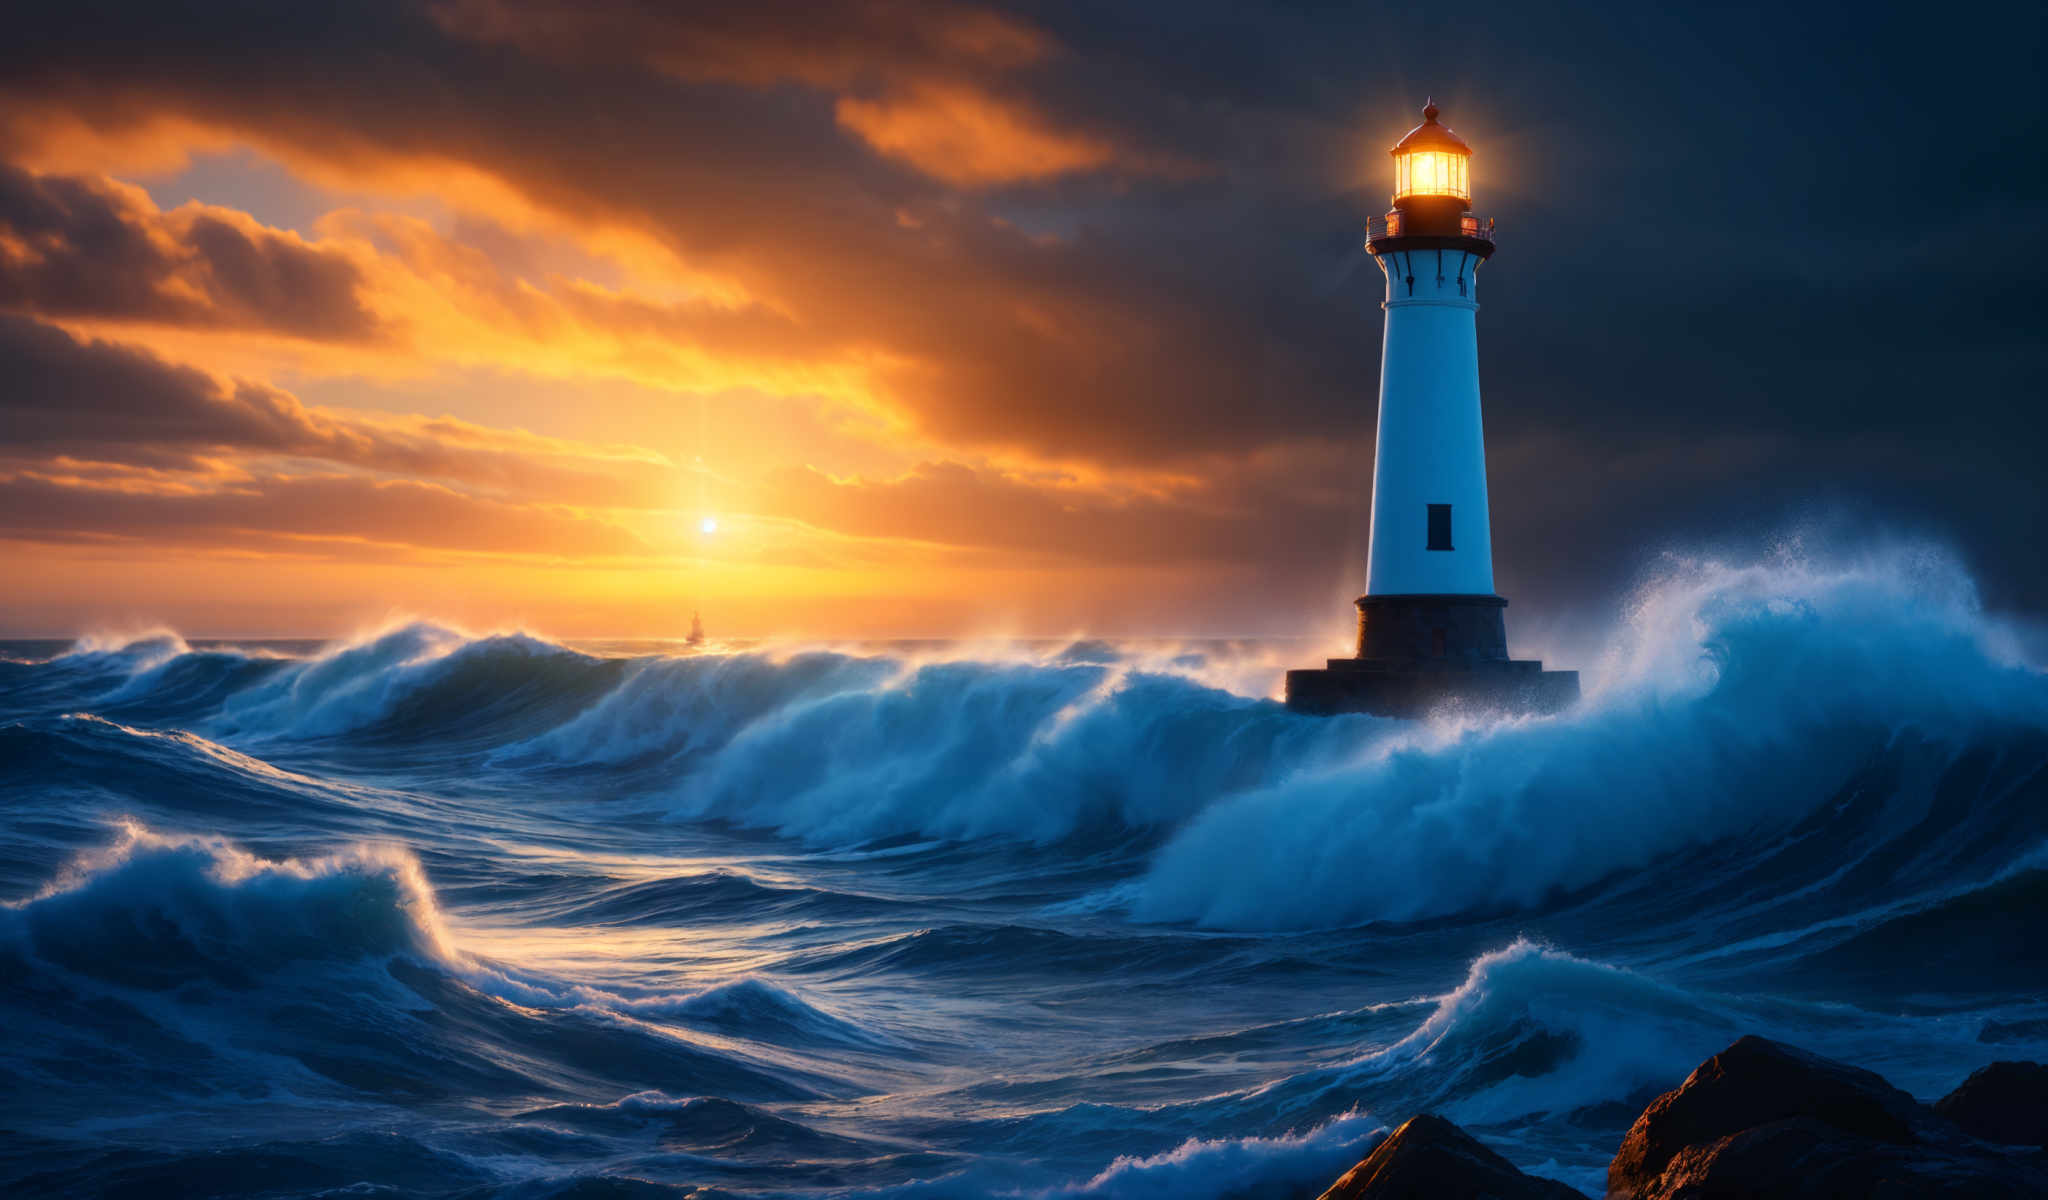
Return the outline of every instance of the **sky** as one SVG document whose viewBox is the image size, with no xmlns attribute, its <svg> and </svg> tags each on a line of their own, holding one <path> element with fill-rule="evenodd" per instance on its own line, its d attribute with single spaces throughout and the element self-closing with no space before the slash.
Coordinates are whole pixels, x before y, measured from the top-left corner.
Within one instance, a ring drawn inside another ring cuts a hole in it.
<svg viewBox="0 0 2048 1200">
<path fill-rule="evenodd" d="M 1499 222 L 1478 316 L 1498 585 L 1515 628 L 1615 607 L 1662 557 L 1806 537 L 1935 539 L 1966 560 L 1992 609 L 2038 614 L 2044 592 L 2044 163 L 2039 5 L 1932 20 L 1926 6 L 963 4 L 900 0 L 692 5 L 545 0 L 173 5 L 76 2 L 12 11 L 0 52 L 0 637 L 162 624 L 201 636 L 331 636 L 403 614 L 572 637 L 679 635 L 695 609 L 728 636 L 1345 635 L 1363 581 L 1382 313 L 1362 230 L 1392 186 L 1387 152 L 1432 96 L 1473 151 L 1474 210 Z"/>
</svg>

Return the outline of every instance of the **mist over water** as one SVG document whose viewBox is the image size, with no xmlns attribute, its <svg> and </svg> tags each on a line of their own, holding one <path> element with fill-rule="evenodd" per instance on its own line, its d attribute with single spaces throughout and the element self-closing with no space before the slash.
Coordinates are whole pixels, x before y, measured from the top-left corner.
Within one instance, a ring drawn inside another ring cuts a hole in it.
<svg viewBox="0 0 2048 1200">
<path fill-rule="evenodd" d="M 1300 645 L 1164 642 L 743 647 L 567 646 L 525 634 L 477 636 L 419 621 L 328 647 L 192 645 L 170 632 L 0 649 L 0 1020 L 10 1142 L 0 1181 L 8 1191 L 205 1190 L 252 1178 L 281 1195 L 366 1183 L 390 1193 L 550 1195 L 581 1185 L 770 1195 L 1287 1196 L 1328 1183 L 1398 1121 L 1427 1108 L 1468 1125 L 1524 1166 L 1591 1189 L 1640 1104 L 1742 1032 L 1765 1032 L 1877 1069 L 1924 1097 L 1982 1063 L 2048 1053 L 2048 679 L 2015 634 L 1980 612 L 1968 576 L 1938 549 L 1892 546 L 1834 558 L 1669 561 L 1606 633 L 1576 711 L 1510 721 L 1448 711 L 1421 723 L 1293 716 L 1269 697 Z"/>
</svg>

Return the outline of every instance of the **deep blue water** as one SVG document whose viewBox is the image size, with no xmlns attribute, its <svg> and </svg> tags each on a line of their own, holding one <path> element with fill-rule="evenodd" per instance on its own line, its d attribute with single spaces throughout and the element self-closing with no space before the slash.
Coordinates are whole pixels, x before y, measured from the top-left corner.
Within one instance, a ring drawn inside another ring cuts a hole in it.
<svg viewBox="0 0 2048 1200">
<path fill-rule="evenodd" d="M 1265 696 L 1299 648 L 1244 643 L 796 647 L 579 645 L 405 624 L 338 645 L 187 643 L 172 634 L 0 646 L 0 1130 L 0 1191 L 40 1194 L 510 1195 L 1291 1196 L 1319 1189 L 1408 1114 L 1442 1111 L 1529 1167 L 1597 1192 L 1606 1160 L 1641 1104 L 1742 1032 L 1764 1032 L 1874 1069 L 1928 1098 L 1988 1061 L 2048 1053 L 2048 683 L 1942 556 L 1903 550 L 1841 565 L 1677 566 L 1633 599 L 1578 711 L 1541 720 L 1299 718 Z"/>
</svg>

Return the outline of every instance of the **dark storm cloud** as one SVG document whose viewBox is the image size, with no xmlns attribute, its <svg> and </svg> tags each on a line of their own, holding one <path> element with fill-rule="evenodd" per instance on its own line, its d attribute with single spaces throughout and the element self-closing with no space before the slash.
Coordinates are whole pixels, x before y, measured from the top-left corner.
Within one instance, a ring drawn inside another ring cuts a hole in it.
<svg viewBox="0 0 2048 1200">
<path fill-rule="evenodd" d="M 377 334 L 377 323 L 358 301 L 359 273 L 350 261 L 289 236 L 198 208 L 164 214 L 139 193 L 95 180 L 39 176 L 0 162 L 0 307 L 68 318 L 102 318 L 271 331 L 327 339 L 365 339 Z"/>
<path fill-rule="evenodd" d="M 771 82 L 794 78 L 828 84 L 864 80 L 878 87 L 900 78 L 969 68 L 1000 69 L 1030 63 L 1047 53 L 1047 38 L 1022 19 L 948 0 L 851 0 L 830 4 L 793 0 L 760 0 L 744 5 L 592 5 L 570 0 L 430 0 L 425 11 L 443 29 L 470 40 L 514 45 L 531 56 L 612 68 L 623 62 L 642 63 L 685 77 Z"/>
<path fill-rule="evenodd" d="M 267 476 L 202 491 L 158 492 L 28 477 L 0 478 L 0 539 L 54 542 L 129 540 L 151 545 L 264 550 L 287 548 L 344 553 L 349 545 L 394 546 L 485 554 L 574 558 L 634 555 L 647 550 L 641 540 L 615 524 L 562 510 L 510 504 L 416 481 L 340 476 Z"/>
<path fill-rule="evenodd" d="M 86 341 L 27 318 L 0 316 L 0 357 L 13 371 L 0 385 L 0 475 L 16 475 L 3 499 L 16 505 L 0 536 L 71 540 L 157 536 L 197 542 L 213 535 L 246 547 L 250 538 L 346 538 L 386 545 L 501 552 L 518 548 L 520 519 L 532 521 L 526 544 L 533 553 L 624 553 L 645 548 L 610 524 L 569 513 L 549 500 L 646 509 L 673 505 L 681 476 L 665 463 L 598 458 L 590 448 L 493 431 L 444 419 L 393 418 L 389 425 L 307 406 L 285 391 L 246 381 L 226 381 L 118 342 Z M 908 540 L 1088 564 L 1230 563 L 1252 558 L 1308 564 L 1341 552 L 1345 513 L 1357 498 L 1339 485 L 1348 473 L 1344 456 L 1324 452 L 1247 465 L 1223 463 L 1179 496 L 1113 495 L 1056 481 L 1029 481 L 955 463 L 927 463 L 894 480 L 834 480 L 810 468 L 784 468 L 763 482 L 754 511 L 854 537 Z M 301 459 L 315 467 L 311 480 L 288 477 L 268 464 Z M 370 477 L 336 475 L 318 463 L 372 472 Z M 393 488 L 391 474 L 419 476 Z"/>
<path fill-rule="evenodd" d="M 377 472 L 451 480 L 517 495 L 595 505 L 660 506 L 672 502 L 678 476 L 658 461 L 603 456 L 596 448 L 489 430 L 448 419 L 393 418 L 380 423 L 309 407 L 284 391 L 243 380 L 224 381 L 192 368 L 166 362 L 146 350 L 103 341 L 82 341 L 28 318 L 0 316 L 0 361 L 9 369 L 0 379 L 0 467 L 47 469 L 54 459 L 155 470 L 217 472 L 230 460 L 253 458 L 309 459 Z"/>
<path fill-rule="evenodd" d="M 852 536 L 897 538 L 1111 565 L 1162 565 L 1326 562 L 1341 552 L 1352 498 L 1304 487 L 1300 478 L 1277 479 L 1256 470 L 1219 471 L 1182 496 L 1107 496 L 1097 491 L 1026 481 L 952 462 L 927 462 L 895 480 L 834 480 L 811 468 L 786 468 L 767 481 L 765 505 L 774 513 Z M 1313 465 L 1326 485 L 1342 468 L 1321 455 Z"/>
<path fill-rule="evenodd" d="M 56 328 L 22 317 L 0 317 L 0 357 L 11 367 L 0 389 L 0 454 L 17 459 L 59 456 L 160 467 L 188 467 L 205 454 L 233 451 L 318 457 L 362 457 L 370 447 L 344 427 L 319 419 L 290 396 L 271 388 L 248 383 L 225 384 L 198 370 L 167 363 L 146 351 L 104 342 L 79 342 Z"/>
<path fill-rule="evenodd" d="M 690 262 L 737 277 L 824 344 L 873 346 L 891 356 L 890 397 L 920 430 L 944 440 L 1124 466 L 1166 467 L 1318 436 L 1369 436 L 1377 371 L 1378 275 L 1357 248 L 1360 219 L 1385 204 L 1383 148 L 1430 90 L 1477 149 L 1478 208 L 1502 220 L 1502 252 L 1485 273 L 1481 327 L 1502 573 L 1562 595 L 1596 575 L 1604 587 L 1632 546 L 1829 497 L 1949 528 L 1988 572 L 1995 599 L 2029 602 L 2048 581 L 2035 548 L 2044 436 L 2043 173 L 2038 5 L 1931 21 L 1922 6 L 1593 6 L 1560 12 L 1499 4 L 1249 15 L 1240 6 L 1032 4 L 983 17 L 979 39 L 923 6 L 753 10 L 466 3 L 437 7 L 216 6 L 186 14 L 151 6 L 47 5 L 12 18 L 0 66 L 12 150 L 34 153 L 38 115 L 61 110 L 109 134 L 176 117 L 338 173 L 441 162 L 473 164 L 550 213 L 649 232 Z M 947 113 L 1006 113 L 1015 146 L 980 175 L 948 176 L 930 152 L 958 134 Z M 847 120 L 847 99 L 874 105 L 871 128 Z"/>
<path fill-rule="evenodd" d="M 1361 427 L 1356 398 L 1333 389 L 1370 365 L 1350 315 L 1299 298 L 1293 280 L 1265 279 L 1248 292 L 1244 269 L 1263 268 L 1247 229 L 1215 230 L 1201 248 L 1137 241 L 1068 220 L 1059 241 L 1036 236 L 1035 220 L 1066 211 L 1013 200 L 1016 188 L 964 203 L 943 184 L 877 153 L 836 123 L 834 97 L 794 86 L 750 88 L 625 69 L 570 66 L 452 35 L 417 11 L 372 8 L 336 29 L 291 8 L 173 20 L 149 8 L 122 19 L 23 38 L 6 69 L 15 97 L 35 110 L 83 114 L 99 128 L 139 127 L 173 113 L 342 170 L 424 161 L 472 163 L 513 183 L 528 199 L 574 220 L 631 224 L 665 240 L 690 263 L 739 276 L 765 300 L 790 311 L 824 345 L 874 345 L 903 366 L 889 376 L 893 401 L 933 437 L 1127 463 L 1223 448 L 1298 432 L 1305 413 Z M 1139 174 L 1151 202 L 1202 204 L 1198 183 Z M 253 55 L 265 65 L 259 81 L 238 68 Z"/>
</svg>

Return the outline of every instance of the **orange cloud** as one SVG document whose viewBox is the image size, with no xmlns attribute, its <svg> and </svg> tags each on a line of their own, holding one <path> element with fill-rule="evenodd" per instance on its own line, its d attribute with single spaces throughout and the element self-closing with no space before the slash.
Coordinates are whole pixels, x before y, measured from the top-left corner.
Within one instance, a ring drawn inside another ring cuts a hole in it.
<svg viewBox="0 0 2048 1200">
<path fill-rule="evenodd" d="M 644 554 L 648 547 L 636 536 L 612 522 L 560 506 L 513 504 L 413 480 L 379 480 L 343 475 L 265 476 L 216 488 L 168 494 L 19 474 L 0 478 L 0 539 L 30 540 L 117 539 L 162 544 L 228 545 L 250 550 L 333 542 L 410 547 L 467 553 L 579 559 Z"/>
<path fill-rule="evenodd" d="M 1223 572 L 1238 547 L 1307 546 L 1329 522 L 1316 504 L 1280 505 L 1285 535 L 1258 528 L 1259 482 L 1209 474 L 1206 453 L 1243 455 L 1280 421 L 1247 395 L 1292 393 L 1286 351 L 1265 331 L 1228 328 L 1196 288 L 1059 210 L 1066 188 L 993 188 L 1089 174 L 1139 189 L 1171 170 L 1104 106 L 1086 107 L 1055 85 L 1073 65 L 1052 36 L 1022 20 L 942 3 L 812 7 L 796 22 L 767 3 L 705 15 L 643 6 L 593 16 L 567 2 L 456 3 L 368 55 L 280 9 L 232 29 L 207 27 L 118 73 L 96 70 L 90 36 L 37 45 L 0 84 L 0 158 L 83 173 L 177 162 L 184 148 L 247 147 L 347 204 L 315 220 L 294 196 L 287 230 L 218 204 L 159 210 L 144 193 L 113 180 L 45 174 L 30 182 L 98 200 L 121 235 L 150 250 L 152 306 L 67 303 L 47 287 L 21 285 L 0 305 L 114 346 L 41 331 L 128 365 L 133 386 L 1 391 L 0 478 L 16 511 L 0 536 L 88 592 L 99 553 L 210 564 L 225 556 L 402 567 L 450 563 L 446 577 L 404 586 L 445 600 L 487 586 L 644 614 L 686 590 L 739 598 L 813 627 L 806 601 L 846 628 L 908 631 L 970 619 L 996 596 L 1078 621 L 1109 578 L 1127 596 L 1134 573 Z M 89 238 L 0 232 L 21 273 Z M 277 286 L 302 259 L 334 270 L 310 316 Z M 262 86 L 207 56 L 228 45 L 262 48 Z M 510 430 L 496 386 L 527 392 L 518 417 L 562 438 Z M 356 404 L 409 404 L 477 420 L 365 412 Z M 603 441 L 634 441 L 664 454 L 576 439 L 605 404 Z M 183 387 L 144 388 L 149 365 L 172 374 L 196 362 Z M 436 388 L 455 378 L 470 396 L 445 405 Z M 699 512 L 720 517 L 716 539 L 696 535 Z M 202 161 L 189 178 L 220 188 Z"/>
<path fill-rule="evenodd" d="M 193 203 L 162 212 L 141 189 L 101 177 L 38 176 L 0 163 L 0 308 L 56 319 L 80 331 L 135 336 L 179 355 L 244 361 L 244 369 L 278 359 L 326 371 L 411 374 L 436 364 L 476 364 L 568 377 L 615 376 L 674 390 L 714 391 L 741 387 L 827 397 L 857 408 L 875 410 L 873 372 L 887 357 L 823 336 L 764 304 L 695 297 L 665 301 L 572 278 L 549 277 L 537 284 L 508 271 L 499 260 L 412 217 L 354 211 L 334 212 L 319 222 L 317 240 L 267 227 L 234 210 Z"/>
<path fill-rule="evenodd" d="M 39 176 L 0 162 L 0 307 L 64 316 L 259 330 L 338 341 L 369 341 L 380 335 L 379 324 L 360 302 L 361 274 L 348 256 L 311 245 L 291 232 L 265 228 L 240 212 L 194 204 L 164 214 L 141 189 L 106 179 Z"/>
<path fill-rule="evenodd" d="M 859 537 L 905 539 L 934 544 L 1031 555 L 1031 561 L 1176 565 L 1313 558 L 1329 554 L 1333 538 L 1342 536 L 1348 499 L 1301 486 L 1302 474 L 1321 474 L 1342 465 L 1334 456 L 1312 451 L 1245 470 L 1219 469 L 1211 477 L 1179 488 L 1148 490 L 1041 479 L 953 462 L 925 462 L 898 476 L 882 479 L 836 479 L 809 468 L 775 471 L 761 491 L 762 510 L 791 516 L 819 528 Z"/>
<path fill-rule="evenodd" d="M 907 162 L 934 177 L 965 188 L 1043 178 L 1101 167 L 1120 159 L 1118 148 L 1101 136 L 1058 129 L 1029 107 L 952 83 L 931 83 L 875 100 L 841 97 L 835 107 L 836 120 L 884 155 Z"/>
<path fill-rule="evenodd" d="M 189 492 L 251 476 L 250 463 L 311 462 L 451 483 L 529 502 L 649 509 L 674 507 L 682 500 L 684 473 L 659 455 L 635 447 L 599 446 L 427 416 L 351 413 L 307 406 L 281 390 L 245 380 L 225 381 L 192 368 L 175 366 L 137 348 L 101 342 L 83 343 L 50 326 L 19 318 L 0 318 L 0 359 L 12 368 L 0 395 L 0 469 L 33 469 L 47 481 Z"/>
<path fill-rule="evenodd" d="M 836 93 L 835 120 L 878 152 L 955 186 L 973 187 L 1038 180 L 1115 165 L 1152 173 L 1166 160 L 1119 144 L 1104 134 L 1063 125 L 1021 96 L 996 94 L 989 81 L 1043 63 L 1058 52 L 1052 37 L 1016 17 L 973 6 L 900 0 L 828 6 L 756 4 L 715 14 L 647 7 L 625 16 L 562 0 L 447 0 L 432 11 L 443 28 L 463 38 L 513 45 L 543 58 L 582 63 L 643 62 L 682 80 L 725 80 L 760 86 L 792 81 Z"/>
<path fill-rule="evenodd" d="M 150 331 L 149 343 L 176 355 L 255 374 L 280 369 L 386 378 L 453 366 L 630 380 L 673 392 L 749 391 L 815 398 L 911 444 L 907 454 L 964 453 L 1012 462 L 1146 463 L 1290 433 L 1287 405 L 1242 403 L 1247 394 L 1324 396 L 1329 379 L 1305 380 L 1303 367 L 1342 379 L 1354 364 L 1300 354 L 1293 321 L 1285 338 L 1223 318 L 1240 299 L 1231 276 L 1179 260 L 1165 272 L 1143 251 L 1083 230 L 1066 237 L 1023 226 L 923 176 L 896 171 L 836 114 L 843 95 L 849 118 L 901 154 L 965 181 L 1078 169 L 1124 139 L 1037 117 L 1020 80 L 1057 55 L 1050 42 L 993 23 L 777 22 L 737 16 L 707 27 L 757 47 L 763 69 L 809 76 L 834 98 L 793 100 L 788 89 L 687 83 L 639 53 L 625 69 L 563 35 L 477 47 L 473 38 L 362 59 L 363 79 L 281 69 L 271 77 L 285 91 L 259 101 L 236 76 L 175 59 L 149 63 L 106 88 L 82 88 L 60 58 L 1 88 L 0 112 L 59 107 L 91 114 L 95 128 L 117 129 L 177 112 L 276 157 L 302 176 L 435 199 L 517 230 L 569 239 L 631 269 L 622 285 L 492 274 L 491 256 L 413 218 L 357 213 L 326 226 L 321 248 L 351 257 L 366 277 L 359 299 L 389 330 L 388 346 L 368 348 L 182 329 Z M 691 28 L 676 33 L 638 8 L 593 21 L 622 45 L 684 45 L 693 72 L 716 60 Z M 281 62 L 324 45 L 280 15 Z M 838 48 L 814 60 L 776 40 L 795 28 Z M 1156 171 L 1159 155 L 1119 149 L 1115 162 Z M 75 317 L 69 328 L 134 336 L 115 324 Z M 47 148 L 16 140 L 13 153 L 34 161 Z M 993 71 L 1003 91 L 973 76 Z"/>
<path fill-rule="evenodd" d="M 1269 556 L 1288 540 L 1320 544 L 1330 500 L 1299 485 L 1309 461 L 1295 455 L 1262 464 L 1250 475 L 1221 468 L 1202 479 L 1135 487 L 1060 473 L 1023 474 L 931 461 L 895 478 L 839 480 L 811 468 L 786 467 L 719 482 L 720 504 L 704 510 L 703 472 L 634 447 L 597 445 L 444 418 L 346 411 L 307 405 L 283 390 L 174 365 L 136 347 L 78 340 L 59 329 L 21 318 L 0 318 L 0 358 L 16 368 L 0 392 L 0 477 L 13 508 L 0 537 L 57 540 L 164 537 L 195 545 L 262 547 L 289 541 L 472 553 L 641 558 L 701 557 L 727 568 L 778 563 L 827 570 L 864 569 L 877 555 L 926 563 L 1024 553 L 1044 562 L 1192 563 L 1230 558 L 1256 548 Z M 717 540 L 692 535 L 700 510 L 717 513 L 724 529 Z M 1343 463 L 1326 454 L 1316 473 Z"/>
<path fill-rule="evenodd" d="M 1020 18 L 951 0 L 854 0 L 823 6 L 798 0 L 767 0 L 710 10 L 646 4 L 623 12 L 572 0 L 442 0 L 429 10 L 439 26 L 459 38 L 518 47 L 522 52 L 552 61 L 614 68 L 621 63 L 645 63 L 677 78 L 763 85 L 791 81 L 835 89 L 882 76 L 925 76 L 948 71 L 1009 71 L 1041 61 L 1055 49 L 1051 37 Z"/>
</svg>

